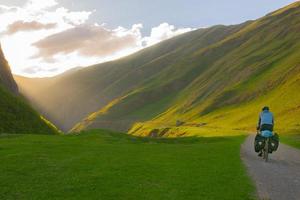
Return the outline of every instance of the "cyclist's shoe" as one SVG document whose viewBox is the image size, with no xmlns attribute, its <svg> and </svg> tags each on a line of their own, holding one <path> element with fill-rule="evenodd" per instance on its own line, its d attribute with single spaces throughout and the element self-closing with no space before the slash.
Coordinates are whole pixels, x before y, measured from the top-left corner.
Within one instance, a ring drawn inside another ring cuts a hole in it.
<svg viewBox="0 0 300 200">
<path fill-rule="evenodd" d="M 257 155 L 260 157 L 262 157 L 262 152 L 261 152 Z"/>
</svg>

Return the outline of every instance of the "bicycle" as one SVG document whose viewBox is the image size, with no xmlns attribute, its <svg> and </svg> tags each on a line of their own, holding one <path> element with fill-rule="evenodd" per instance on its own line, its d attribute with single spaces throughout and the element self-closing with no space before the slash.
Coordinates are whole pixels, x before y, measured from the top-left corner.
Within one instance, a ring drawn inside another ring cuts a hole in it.
<svg viewBox="0 0 300 200">
<path fill-rule="evenodd" d="M 258 135 L 259 133 L 264 139 L 264 144 L 262 150 L 262 156 L 266 163 L 267 161 L 268 163 L 269 157 L 270 149 L 269 149 L 271 144 L 270 143 L 270 138 L 274 136 L 272 135 L 274 135 L 272 131 L 263 132 L 263 133 L 258 131 Z"/>
</svg>

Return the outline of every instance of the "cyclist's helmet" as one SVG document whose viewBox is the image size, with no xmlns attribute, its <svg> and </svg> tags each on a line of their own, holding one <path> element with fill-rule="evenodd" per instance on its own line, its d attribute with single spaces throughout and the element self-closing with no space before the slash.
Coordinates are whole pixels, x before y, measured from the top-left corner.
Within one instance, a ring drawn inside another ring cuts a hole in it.
<svg viewBox="0 0 300 200">
<path fill-rule="evenodd" d="M 268 106 L 264 106 L 262 110 L 265 111 L 269 111 L 269 107 Z"/>
</svg>

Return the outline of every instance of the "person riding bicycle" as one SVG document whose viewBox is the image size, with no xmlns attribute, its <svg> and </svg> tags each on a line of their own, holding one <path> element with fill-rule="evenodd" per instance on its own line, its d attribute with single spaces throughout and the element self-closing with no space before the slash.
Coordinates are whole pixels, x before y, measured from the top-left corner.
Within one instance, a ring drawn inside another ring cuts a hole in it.
<svg viewBox="0 0 300 200">
<path fill-rule="evenodd" d="M 272 112 L 270 112 L 270 110 L 268 106 L 264 106 L 266 107 L 263 107 L 261 114 L 260 112 L 257 128 L 257 130 L 261 132 L 267 130 L 273 132 L 274 124 L 274 117 Z M 262 156 L 262 150 L 258 155 L 258 156 Z"/>
<path fill-rule="evenodd" d="M 274 123 L 274 117 L 272 112 L 270 112 L 270 110 L 268 106 L 264 106 L 266 107 L 263 107 L 261 114 L 260 112 L 257 128 L 257 130 L 263 131 L 266 130 L 273 131 Z"/>
</svg>

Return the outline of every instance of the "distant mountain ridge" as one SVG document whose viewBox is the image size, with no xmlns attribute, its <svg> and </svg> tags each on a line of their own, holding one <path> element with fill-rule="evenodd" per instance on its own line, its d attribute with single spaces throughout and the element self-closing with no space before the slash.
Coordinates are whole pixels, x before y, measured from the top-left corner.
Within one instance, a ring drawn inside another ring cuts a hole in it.
<svg viewBox="0 0 300 200">
<path fill-rule="evenodd" d="M 130 134 L 141 135 L 153 135 L 165 136 L 195 134 L 201 130 L 198 126 L 223 129 L 250 130 L 256 122 L 257 115 L 263 105 L 269 105 L 274 112 L 278 121 L 277 128 L 284 132 L 299 130 L 300 126 L 297 120 L 300 116 L 299 104 L 300 98 L 297 92 L 300 87 L 300 1 L 271 13 L 257 20 L 247 22 L 239 25 L 227 26 L 220 25 L 205 29 L 201 29 L 187 33 L 163 42 L 127 57 L 114 61 L 78 70 L 74 73 L 48 79 L 31 79 L 16 77 L 22 92 L 31 99 L 36 107 L 65 130 L 80 131 L 85 129 L 104 128 L 122 131 L 129 130 Z M 188 123 L 179 130 L 175 125 L 178 120 Z M 46 98 L 42 95 L 45 90 L 50 97 Z"/>
</svg>

